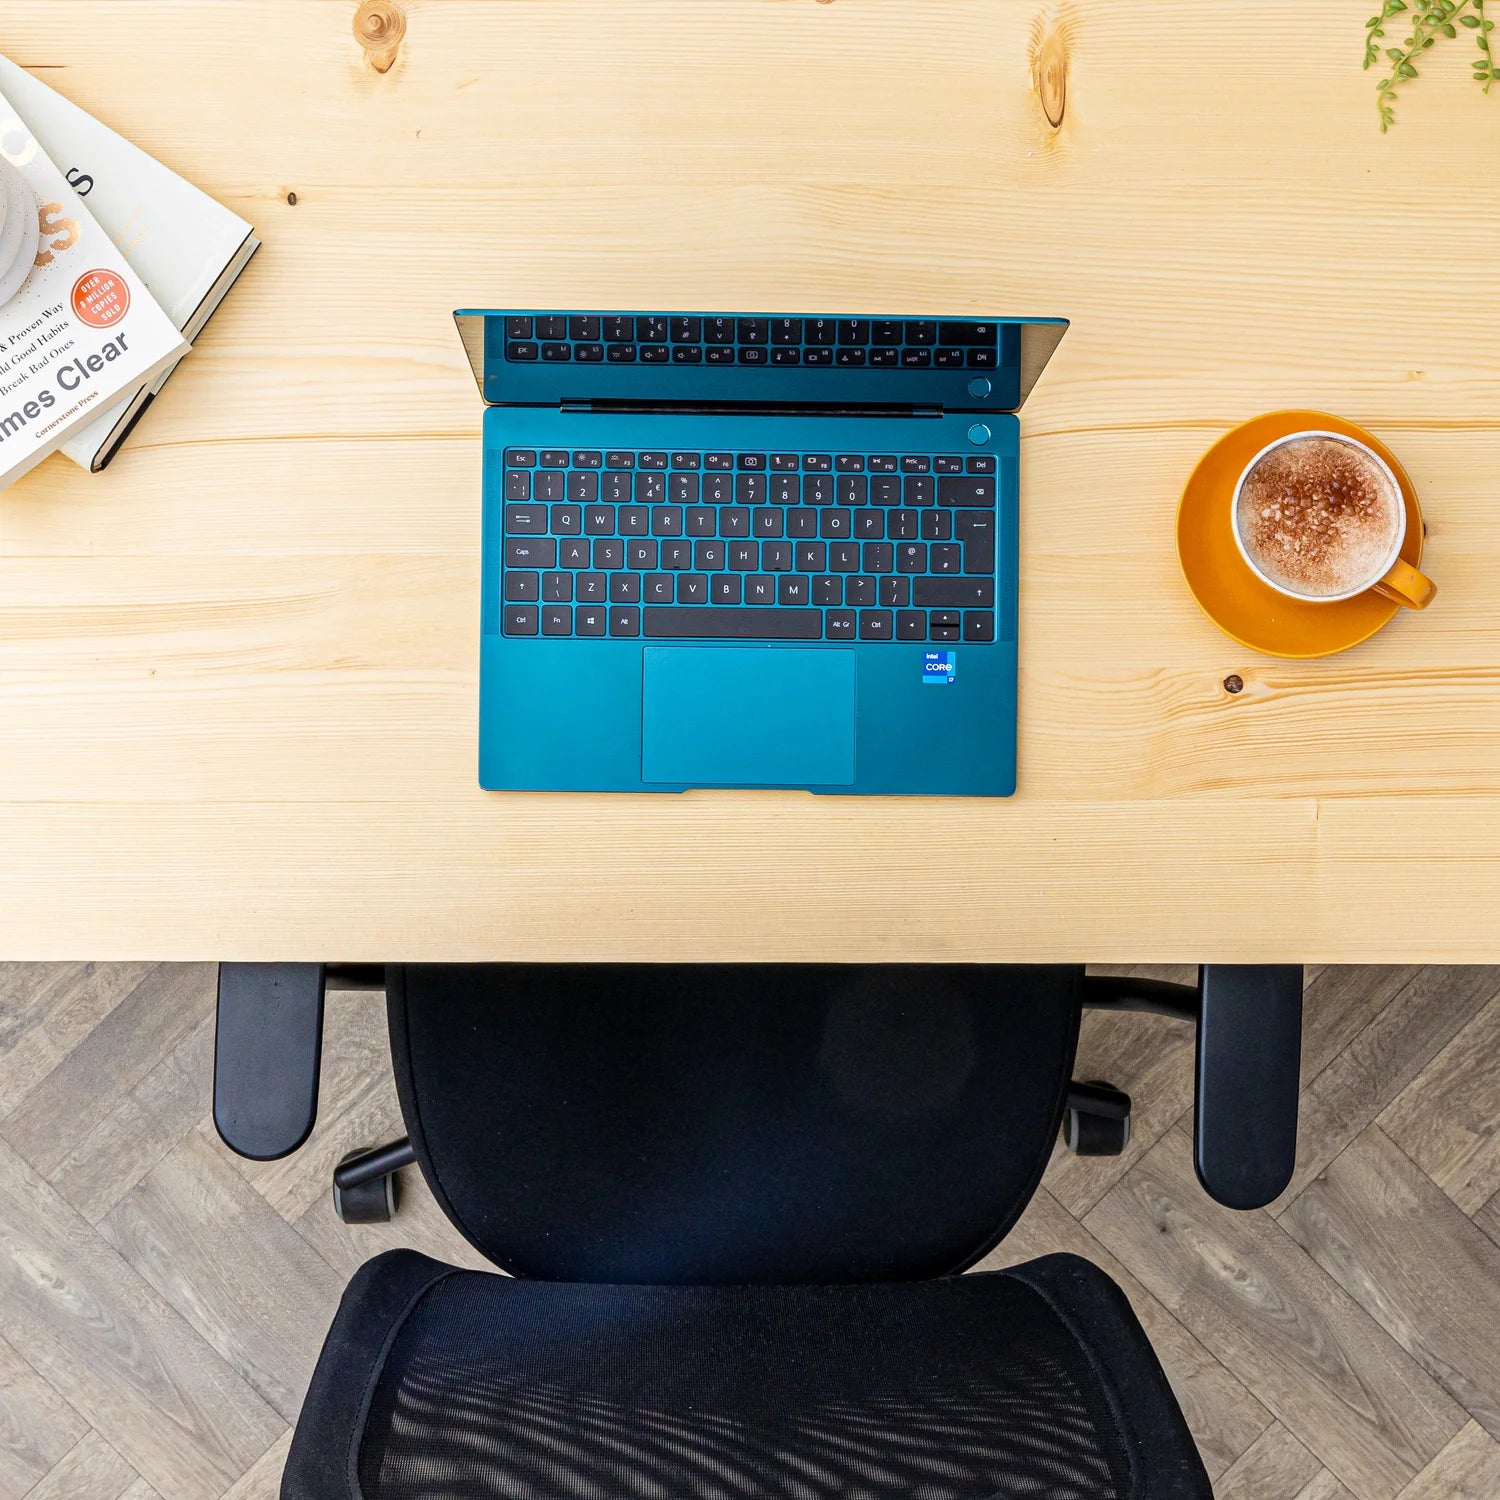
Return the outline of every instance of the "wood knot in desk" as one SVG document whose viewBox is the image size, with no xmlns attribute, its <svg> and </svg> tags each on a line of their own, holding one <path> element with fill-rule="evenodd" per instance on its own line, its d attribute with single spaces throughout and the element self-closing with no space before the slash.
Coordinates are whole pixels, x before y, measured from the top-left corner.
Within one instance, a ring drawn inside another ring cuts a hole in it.
<svg viewBox="0 0 1500 1500">
<path fill-rule="evenodd" d="M 1060 129 L 1067 110 L 1069 61 L 1074 37 L 1074 27 L 1069 9 L 1065 5 L 1055 13 L 1049 11 L 1039 15 L 1033 25 L 1030 48 L 1032 85 L 1042 110 L 1052 130 Z"/>
<path fill-rule="evenodd" d="M 371 65 L 380 73 L 388 72 L 397 59 L 407 24 L 404 10 L 393 0 L 363 0 L 354 17 L 354 32 Z"/>
</svg>

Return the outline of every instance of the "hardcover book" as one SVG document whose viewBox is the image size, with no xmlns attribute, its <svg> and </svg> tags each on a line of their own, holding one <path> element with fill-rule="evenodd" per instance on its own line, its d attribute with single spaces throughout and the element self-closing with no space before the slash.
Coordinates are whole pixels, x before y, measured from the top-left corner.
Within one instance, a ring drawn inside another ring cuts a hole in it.
<svg viewBox="0 0 1500 1500">
<path fill-rule="evenodd" d="M 121 398 L 132 395 L 174 364 L 190 347 L 74 191 L 5 95 L 0 91 L 0 185 L 5 205 L 0 231 L 0 341 L 0 488 L 10 484 Z"/>
<path fill-rule="evenodd" d="M 251 225 L 12 61 L 0 55 L 0 88 L 23 117 L 34 134 L 189 344 L 193 342 L 260 246 Z M 93 419 L 62 446 L 68 457 L 97 473 L 109 462 L 176 366 Z"/>
</svg>

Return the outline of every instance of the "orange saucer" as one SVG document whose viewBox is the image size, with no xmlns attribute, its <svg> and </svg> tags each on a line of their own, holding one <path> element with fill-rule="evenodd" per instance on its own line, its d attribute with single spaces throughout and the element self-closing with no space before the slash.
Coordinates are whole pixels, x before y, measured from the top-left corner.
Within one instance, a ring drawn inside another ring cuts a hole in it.
<svg viewBox="0 0 1500 1500">
<path fill-rule="evenodd" d="M 1313 658 L 1343 651 L 1370 638 L 1399 612 L 1402 607 L 1372 591 L 1338 603 L 1303 603 L 1274 591 L 1249 569 L 1235 544 L 1230 519 L 1234 489 L 1245 466 L 1267 445 L 1302 429 L 1339 433 L 1364 443 L 1383 458 L 1400 484 L 1409 521 L 1400 556 L 1415 567 L 1421 561 L 1425 530 L 1412 482 L 1398 460 L 1380 440 L 1351 422 L 1323 412 L 1294 410 L 1270 413 L 1248 421 L 1223 436 L 1203 455 L 1187 482 L 1179 506 L 1176 529 L 1178 557 L 1186 583 L 1204 612 L 1229 636 L 1256 651 L 1287 658 Z"/>
</svg>

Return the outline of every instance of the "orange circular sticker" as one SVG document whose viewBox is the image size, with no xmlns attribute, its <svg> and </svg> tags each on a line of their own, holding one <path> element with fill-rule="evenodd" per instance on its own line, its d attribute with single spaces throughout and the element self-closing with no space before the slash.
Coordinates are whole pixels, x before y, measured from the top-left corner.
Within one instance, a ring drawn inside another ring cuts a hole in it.
<svg viewBox="0 0 1500 1500">
<path fill-rule="evenodd" d="M 103 268 L 85 273 L 74 283 L 71 294 L 71 302 L 74 313 L 86 325 L 101 329 L 110 327 L 119 322 L 127 313 L 130 303 L 129 285 L 118 273 Z"/>
</svg>

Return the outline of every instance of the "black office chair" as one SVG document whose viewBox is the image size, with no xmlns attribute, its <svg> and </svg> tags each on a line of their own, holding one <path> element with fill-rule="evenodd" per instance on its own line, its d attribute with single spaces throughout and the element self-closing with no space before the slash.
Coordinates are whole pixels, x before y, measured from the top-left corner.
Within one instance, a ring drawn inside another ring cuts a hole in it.
<svg viewBox="0 0 1500 1500">
<path fill-rule="evenodd" d="M 413 1153 L 444 1210 L 482 1252 L 526 1281 L 462 1272 L 404 1251 L 373 1260 L 352 1283 L 324 1348 L 287 1466 L 283 1500 L 527 1500 L 588 1494 L 915 1498 L 1209 1497 L 1211 1489 L 1161 1371 L 1125 1300 L 1104 1274 L 1074 1257 L 1052 1256 L 1006 1272 L 958 1278 L 999 1240 L 1032 1195 L 1062 1115 L 1086 984 L 1074 969 L 834 967 L 388 969 L 385 975 L 396 1077 Z M 259 1066 L 320 1030 L 322 971 L 223 970 L 215 1114 L 229 1144 L 257 1153 L 306 1133 L 315 1105 Z M 1280 1002 L 1287 987 L 1266 976 L 1199 987 L 1218 1028 L 1255 985 Z M 1093 991 L 1097 1001 L 1189 1009 L 1183 994 L 1128 986 Z"/>
</svg>

